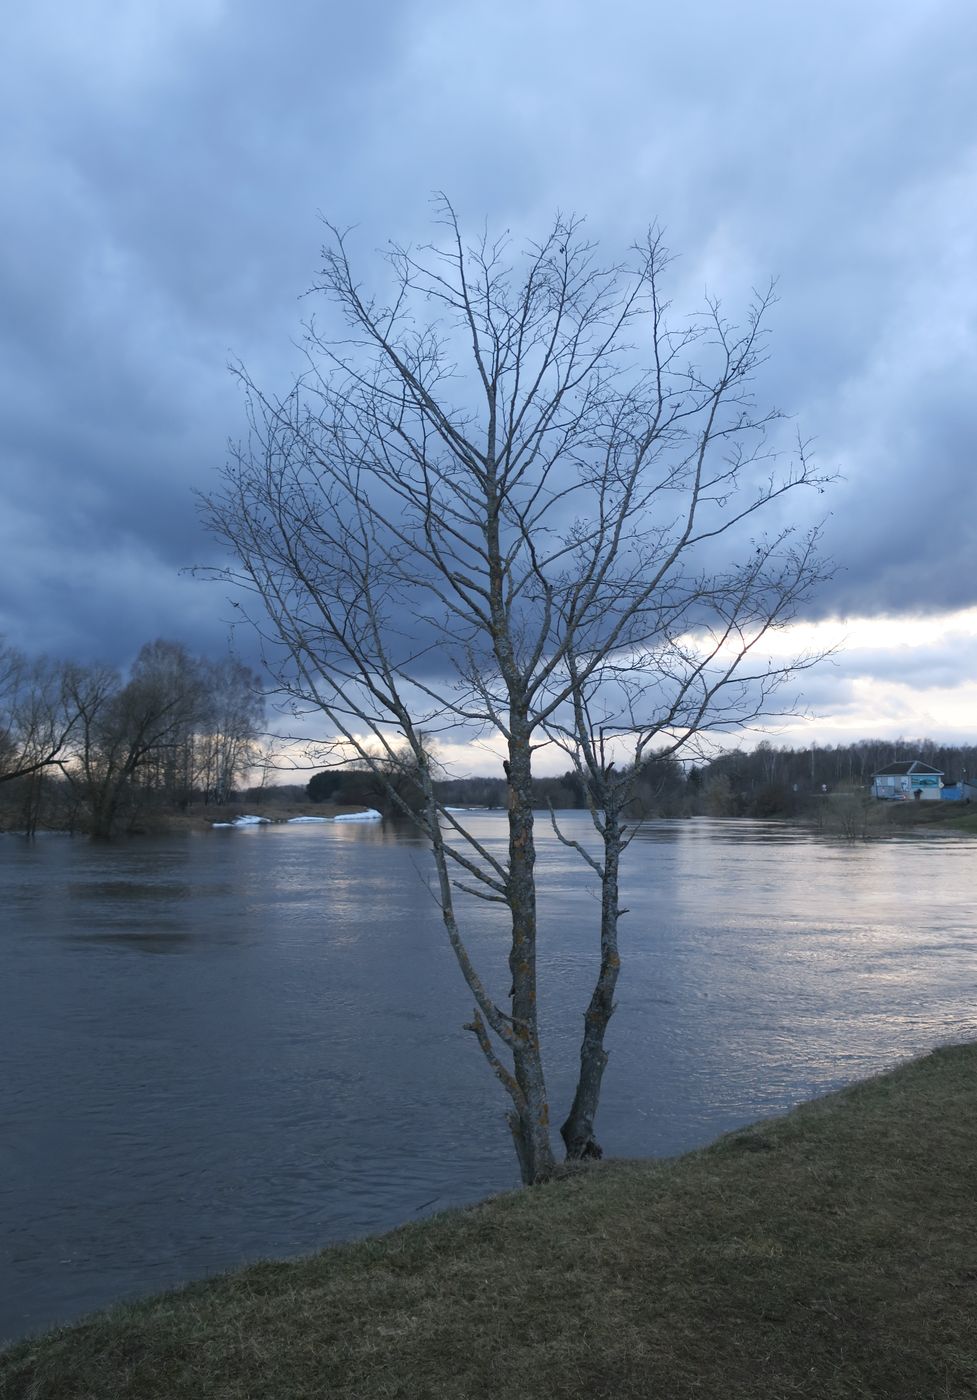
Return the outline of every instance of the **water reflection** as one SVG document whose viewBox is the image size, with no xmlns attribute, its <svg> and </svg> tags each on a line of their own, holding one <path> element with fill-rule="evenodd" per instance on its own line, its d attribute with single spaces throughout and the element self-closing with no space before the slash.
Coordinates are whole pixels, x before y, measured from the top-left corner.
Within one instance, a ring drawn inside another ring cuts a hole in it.
<svg viewBox="0 0 977 1400">
<path fill-rule="evenodd" d="M 500 1095 L 463 1026 L 472 1010 L 431 898 L 429 861 L 413 828 L 350 825 L 256 828 L 99 848 L 82 842 L 0 842 L 0 896 L 6 916 L 0 935 L 0 1337 L 9 1337 L 103 1304 L 260 1256 L 293 1253 L 506 1187 L 515 1181 Z M 647 824 L 629 850 L 622 929 L 623 970 L 600 1128 L 609 1149 L 621 1155 L 671 1153 L 939 1042 L 973 1034 L 972 843 L 946 836 L 845 846 L 776 824 L 695 820 Z M 599 905 L 588 870 L 539 818 L 541 1009 L 554 1112 L 567 1105 L 582 1015 L 596 968 Z M 490 905 L 459 897 L 472 953 L 497 996 L 509 987 L 504 919 Z M 480 840 L 503 855 L 507 837 L 501 813 L 467 814 Z M 570 834 L 595 844 L 588 817 L 567 814 Z"/>
</svg>

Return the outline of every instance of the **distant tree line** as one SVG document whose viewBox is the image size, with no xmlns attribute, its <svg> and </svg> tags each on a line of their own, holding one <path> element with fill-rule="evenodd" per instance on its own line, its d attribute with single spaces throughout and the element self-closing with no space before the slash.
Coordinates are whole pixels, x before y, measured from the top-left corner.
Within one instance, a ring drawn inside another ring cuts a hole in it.
<svg viewBox="0 0 977 1400">
<path fill-rule="evenodd" d="M 892 762 L 918 758 L 943 772 L 947 783 L 977 774 L 977 746 L 942 745 L 927 739 L 865 740 L 839 746 L 777 747 L 763 740 L 750 751 L 739 748 L 690 764 L 660 753 L 649 756 L 632 776 L 629 818 L 697 815 L 767 817 L 799 815 L 822 792 L 868 793 L 874 773 Z M 368 805 L 395 817 L 411 800 L 412 786 L 409 771 L 399 775 L 394 787 L 401 800 L 391 795 L 389 776 L 382 764 L 372 768 L 362 762 L 327 769 L 312 776 L 303 794 L 313 803 Z M 439 800 L 451 806 L 493 809 L 505 807 L 507 786 L 505 777 L 475 776 L 464 778 L 442 778 L 435 783 Z M 535 778 L 531 787 L 536 808 L 572 809 L 588 807 L 587 789 L 581 774 L 571 770 L 558 777 Z"/>
<path fill-rule="evenodd" d="M 689 774 L 689 781 L 699 788 L 702 811 L 716 815 L 789 816 L 825 790 L 831 793 L 869 794 L 873 775 L 892 762 L 920 759 L 943 773 L 946 784 L 977 774 L 977 746 L 940 744 L 925 738 L 898 738 L 893 740 L 865 739 L 843 746 L 775 747 L 765 740 L 749 752 L 739 748 L 719 755 Z"/>
<path fill-rule="evenodd" d="M 158 640 L 144 645 L 126 674 L 109 666 L 31 660 L 15 649 L 0 642 L 0 799 L 4 824 L 32 832 L 49 812 L 56 822 L 104 838 L 126 828 L 153 810 L 184 809 L 192 802 L 224 804 L 255 762 L 265 712 L 256 674 L 231 656 L 217 660 L 194 656 L 179 642 Z"/>
<path fill-rule="evenodd" d="M 409 772 L 398 774 L 392 792 L 388 765 L 382 764 L 373 769 L 359 763 L 325 770 L 314 775 L 305 788 L 305 794 L 310 802 L 370 806 L 390 816 L 404 815 L 404 805 L 409 807 L 418 794 Z M 436 783 L 439 799 L 448 805 L 493 809 L 505 808 L 507 798 L 507 784 L 504 777 L 477 776 L 463 779 L 442 779 Z M 534 805 L 544 808 L 548 805 L 562 809 L 587 806 L 583 784 L 576 773 L 568 773 L 559 778 L 538 778 L 533 781 Z"/>
<path fill-rule="evenodd" d="M 263 756 L 259 740 L 266 718 L 258 676 L 231 656 L 217 660 L 195 656 L 180 642 L 160 640 L 145 644 L 128 670 L 30 658 L 0 640 L 0 825 L 33 832 L 41 821 L 105 837 L 135 826 L 156 812 L 186 809 L 192 803 L 223 805 L 237 797 L 257 802 L 272 792 L 278 801 L 376 807 L 389 816 L 405 815 L 416 798 L 417 784 L 411 761 L 355 762 L 317 772 L 306 785 L 241 787 Z M 698 815 L 767 817 L 797 815 L 821 792 L 867 793 L 874 773 L 891 762 L 919 758 L 942 772 L 947 783 L 977 774 L 977 746 L 945 745 L 924 738 L 869 739 L 838 746 L 778 747 L 762 740 L 751 750 L 737 748 L 691 764 L 662 753 L 649 754 L 629 776 L 629 817 Z M 507 781 L 502 775 L 436 779 L 438 798 L 450 806 L 501 809 L 507 804 Z M 586 808 L 593 798 L 579 770 L 532 780 L 532 801 L 538 809 Z"/>
</svg>

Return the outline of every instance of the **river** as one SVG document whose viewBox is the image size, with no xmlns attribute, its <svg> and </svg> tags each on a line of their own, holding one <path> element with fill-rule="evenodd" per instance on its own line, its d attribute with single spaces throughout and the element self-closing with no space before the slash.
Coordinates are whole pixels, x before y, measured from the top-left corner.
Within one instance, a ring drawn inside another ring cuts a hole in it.
<svg viewBox="0 0 977 1400">
<path fill-rule="evenodd" d="M 502 1093 L 464 1025 L 472 1008 L 438 918 L 427 852 L 413 833 L 385 825 L 260 826 L 100 845 L 62 836 L 0 839 L 0 1343 L 103 1306 L 262 1257 L 294 1255 L 481 1197 L 517 1182 Z M 975 1035 L 973 877 L 977 845 L 949 834 L 846 844 L 773 823 L 696 819 L 648 823 L 627 852 L 620 988 L 598 1131 L 610 1155 L 670 1155 L 943 1042 Z M 598 905 L 584 866 L 540 818 L 540 1005 L 555 1121 L 569 1102 L 581 1018 L 594 969 Z M 492 905 L 471 902 L 463 911 L 473 954 L 498 996 L 508 989 L 505 932 Z M 469 818 L 486 844 L 504 849 L 505 818 L 485 812 Z M 586 835 L 586 815 L 566 814 L 571 832 Z"/>
</svg>

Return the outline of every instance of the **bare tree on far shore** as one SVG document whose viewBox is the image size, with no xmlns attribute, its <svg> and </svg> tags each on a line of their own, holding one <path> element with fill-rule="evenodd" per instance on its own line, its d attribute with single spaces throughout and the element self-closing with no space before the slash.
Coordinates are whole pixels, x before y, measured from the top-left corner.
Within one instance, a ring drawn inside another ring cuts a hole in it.
<svg viewBox="0 0 977 1400">
<path fill-rule="evenodd" d="M 34 775 L 59 763 L 64 757 L 78 717 L 69 700 L 65 667 L 42 658 L 31 660 L 16 649 L 0 642 L 0 783 Z"/>
<path fill-rule="evenodd" d="M 315 291 L 325 299 L 328 326 L 308 325 L 308 371 L 283 398 L 263 393 L 243 372 L 251 429 L 203 509 L 235 560 L 220 576 L 255 599 L 251 612 L 279 690 L 295 709 L 319 714 L 327 747 L 381 768 L 409 759 L 417 799 L 406 804 L 432 844 L 441 917 L 475 1006 L 469 1028 L 509 1097 L 509 1122 L 524 1181 L 542 1181 L 555 1170 L 537 1006 L 537 880 L 531 781 L 535 755 L 543 744 L 561 743 L 587 784 L 603 855 L 577 845 L 603 887 L 594 997 L 586 1013 L 580 1084 L 563 1132 L 569 1157 L 600 1155 L 594 1127 L 617 970 L 618 868 L 628 837 L 615 772 L 641 759 L 653 739 L 675 752 L 716 727 L 733 727 L 769 709 L 776 686 L 808 659 L 764 658 L 766 636 L 785 625 L 819 575 L 815 529 L 794 535 L 787 512 L 794 494 L 823 483 L 802 452 L 783 468 L 767 452 L 765 431 L 777 415 L 754 408 L 750 384 L 762 359 L 769 293 L 756 297 L 739 329 L 710 301 L 700 317 L 671 319 L 662 284 L 669 258 L 654 228 L 622 263 L 603 264 L 576 219 L 558 218 L 542 239 L 519 252 L 507 237 L 466 242 L 448 202 L 439 204 L 439 243 L 419 250 L 390 246 L 386 291 L 371 296 L 351 266 L 347 237 L 331 226 Z M 496 747 L 508 785 L 508 850 L 502 859 L 435 797 L 430 742 L 469 742 L 476 736 Z M 465 903 L 474 896 L 492 904 L 508 929 L 510 989 L 489 988 L 472 962 L 464 934 Z"/>
</svg>

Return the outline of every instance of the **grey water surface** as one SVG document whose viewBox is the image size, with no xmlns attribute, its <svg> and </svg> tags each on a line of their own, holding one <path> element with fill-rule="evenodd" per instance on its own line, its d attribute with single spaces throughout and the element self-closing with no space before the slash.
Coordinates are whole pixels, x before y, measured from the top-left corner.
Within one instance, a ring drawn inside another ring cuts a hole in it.
<svg viewBox="0 0 977 1400">
<path fill-rule="evenodd" d="M 516 1185 L 502 1092 L 463 1026 L 472 1008 L 439 921 L 427 852 L 414 833 L 386 825 L 263 826 L 99 845 L 65 837 L 0 837 L 0 1342 L 123 1300 L 262 1257 L 295 1255 Z M 648 823 L 627 853 L 622 974 L 599 1130 L 610 1155 L 670 1155 L 938 1044 L 975 1035 L 974 842 L 945 834 L 848 845 L 773 823 L 696 820 Z M 540 818 L 540 999 L 554 1119 L 568 1106 L 581 1019 L 595 968 L 598 903 L 585 867 Z M 469 901 L 463 910 L 472 950 L 496 996 L 508 991 L 505 930 L 493 906 Z M 505 817 L 485 812 L 467 817 L 485 844 L 505 850 Z M 577 812 L 561 818 L 574 835 L 588 836 L 588 817 Z"/>
</svg>

